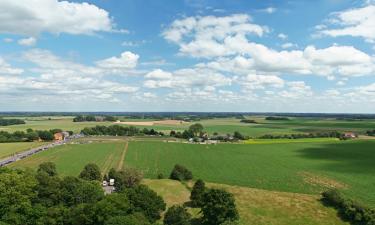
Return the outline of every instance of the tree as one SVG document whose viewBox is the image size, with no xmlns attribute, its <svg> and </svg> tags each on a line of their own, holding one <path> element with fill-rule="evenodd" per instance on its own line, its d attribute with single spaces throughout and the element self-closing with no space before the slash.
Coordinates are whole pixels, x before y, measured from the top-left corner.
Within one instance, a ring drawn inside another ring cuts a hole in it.
<svg viewBox="0 0 375 225">
<path fill-rule="evenodd" d="M 235 130 L 233 137 L 236 139 L 240 140 L 244 140 L 245 138 L 244 137 L 240 132 L 236 131 Z"/>
<path fill-rule="evenodd" d="M 192 203 L 193 206 L 197 206 L 197 207 L 201 206 L 202 202 L 202 198 L 205 191 L 205 184 L 203 180 L 199 179 L 195 182 L 195 183 L 191 192 L 190 199 Z"/>
<path fill-rule="evenodd" d="M 168 209 L 164 217 L 164 225 L 190 225 L 191 216 L 183 206 L 175 205 Z"/>
<path fill-rule="evenodd" d="M 56 165 L 52 162 L 43 162 L 45 163 L 41 163 L 38 168 L 37 172 L 39 173 L 40 172 L 45 172 L 50 176 L 56 176 L 57 174 Z"/>
<path fill-rule="evenodd" d="M 125 169 L 112 174 L 110 177 L 110 179 L 112 175 L 114 180 L 115 178 L 115 186 L 116 190 L 120 191 L 126 188 L 130 188 L 140 184 L 143 178 L 143 173 L 140 171 L 134 168 L 125 168 Z"/>
<path fill-rule="evenodd" d="M 102 178 L 101 173 L 99 168 L 96 164 L 92 163 L 88 163 L 81 172 L 79 176 L 81 178 L 87 180 L 96 180 L 101 181 Z"/>
<path fill-rule="evenodd" d="M 235 221 L 239 219 L 238 211 L 237 211 L 234 198 L 232 194 L 224 190 L 218 189 L 210 189 L 204 193 L 202 199 L 202 204 L 201 208 L 203 215 L 202 219 L 204 224 L 211 225 L 216 225 L 221 224 L 227 221 Z"/>
<path fill-rule="evenodd" d="M 65 205 L 69 206 L 81 204 L 86 203 L 94 203 L 100 200 L 104 197 L 103 189 L 98 182 L 88 181 L 74 177 L 68 176 L 63 178 L 61 182 L 61 195 L 62 201 Z"/>
<path fill-rule="evenodd" d="M 106 221 L 104 225 L 151 225 L 147 219 L 148 218 L 145 218 L 143 214 L 139 213 L 134 213 L 136 214 L 132 214 L 125 216 L 119 216 L 113 217 Z"/>
<path fill-rule="evenodd" d="M 39 138 L 45 141 L 50 141 L 54 140 L 54 134 L 49 131 L 37 131 Z"/>
<path fill-rule="evenodd" d="M 170 175 L 170 179 L 182 181 L 185 180 L 191 180 L 193 178 L 192 173 L 192 172 L 188 170 L 188 169 L 181 165 L 177 164 L 176 164 L 173 169 Z"/>
<path fill-rule="evenodd" d="M 133 188 L 125 189 L 125 192 L 130 202 L 134 208 L 132 210 L 136 212 L 140 212 L 144 214 L 149 221 L 149 222 L 153 223 L 157 220 L 161 218 L 161 215 L 160 217 L 161 212 L 165 210 L 166 206 L 166 205 L 163 199 L 155 192 L 146 186 L 144 185 L 139 185 Z"/>
<path fill-rule="evenodd" d="M 127 197 L 124 193 L 114 193 L 110 195 L 106 195 L 103 199 L 96 203 L 94 208 L 96 217 L 95 222 L 95 224 L 104 224 L 106 220 L 107 220 L 112 217 L 119 216 L 126 216 L 132 211 L 130 202 Z"/>
<path fill-rule="evenodd" d="M 204 126 L 199 123 L 196 123 L 194 124 L 189 127 L 189 131 L 190 131 L 196 136 L 197 136 L 201 133 L 202 133 L 204 128 L 202 127 Z"/>
</svg>

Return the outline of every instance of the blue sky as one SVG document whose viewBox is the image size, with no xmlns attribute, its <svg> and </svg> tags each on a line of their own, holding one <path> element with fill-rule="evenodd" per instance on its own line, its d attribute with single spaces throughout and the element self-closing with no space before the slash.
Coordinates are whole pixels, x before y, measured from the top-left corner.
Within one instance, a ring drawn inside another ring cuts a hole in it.
<svg viewBox="0 0 375 225">
<path fill-rule="evenodd" d="M 282 1 L 260 0 L 256 1 L 236 0 L 178 0 L 174 1 L 134 0 L 59 1 L 55 0 L 37 0 L 25 1 L 0 0 L 0 111 L 225 111 L 373 113 L 375 108 L 375 2 L 370 0 L 298 0 Z"/>
</svg>

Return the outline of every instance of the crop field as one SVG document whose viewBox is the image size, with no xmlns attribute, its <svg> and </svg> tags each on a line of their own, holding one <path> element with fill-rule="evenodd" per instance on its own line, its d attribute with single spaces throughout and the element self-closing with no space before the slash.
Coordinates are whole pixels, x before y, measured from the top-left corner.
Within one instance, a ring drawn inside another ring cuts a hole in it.
<svg viewBox="0 0 375 225">
<path fill-rule="evenodd" d="M 359 200 L 375 206 L 375 192 L 368 190 L 375 190 L 375 154 L 374 141 L 340 141 L 332 140 L 332 142 L 317 143 L 313 142 L 300 143 L 258 144 L 229 144 L 207 145 L 152 142 L 130 142 L 128 151 L 126 156 L 125 165 L 142 169 L 148 178 L 156 178 L 158 172 L 168 176 L 175 163 L 179 163 L 190 169 L 196 177 L 211 182 L 251 187 L 269 190 L 302 193 L 318 193 L 327 188 L 334 187 L 342 189 L 344 193 Z"/>
<path fill-rule="evenodd" d="M 32 148 L 47 144 L 44 142 L 19 142 L 17 143 L 0 143 L 0 159 L 3 158 L 7 157 L 20 152 L 27 150 L 31 148 Z"/>
<path fill-rule="evenodd" d="M 254 224 L 261 225 L 298 225 L 302 224 L 311 225 L 319 224 L 334 225 L 342 225 L 349 224 L 343 222 L 337 217 L 337 213 L 334 209 L 325 207 L 319 202 L 319 196 L 315 195 L 299 194 L 282 192 L 278 192 L 242 187 L 208 183 L 207 187 L 221 188 L 225 189 L 234 195 L 240 216 L 240 225 L 250 225 Z M 147 179 L 143 182 L 163 197 L 168 206 L 178 204 L 182 204 L 189 201 L 190 191 L 184 185 L 179 182 L 164 179 L 160 180 L 153 180 Z M 196 211 L 192 211 L 192 214 L 199 217 Z"/>
<path fill-rule="evenodd" d="M 63 175 L 77 175 L 86 163 L 92 162 L 97 163 L 103 171 L 108 171 L 111 167 L 120 168 L 124 166 L 136 167 L 142 170 L 147 178 L 156 178 L 160 172 L 167 178 L 175 163 L 182 164 L 191 170 L 196 178 L 201 178 L 209 182 L 277 191 L 311 194 L 316 194 L 327 188 L 334 187 L 342 189 L 347 195 L 366 203 L 375 206 L 375 192 L 368 190 L 375 190 L 375 141 L 369 140 L 347 141 L 338 141 L 334 139 L 329 139 L 322 142 L 302 142 L 242 144 L 225 144 L 209 145 L 174 143 L 168 143 L 160 141 L 128 141 L 128 149 L 125 141 L 104 141 L 85 144 L 69 144 L 46 151 L 16 162 L 10 167 L 27 167 L 36 168 L 41 162 L 52 161 L 56 163 L 59 172 Z"/>
<path fill-rule="evenodd" d="M 258 124 L 251 124 L 241 123 L 240 119 L 232 118 L 209 119 L 198 121 L 197 122 L 201 123 L 209 134 L 213 134 L 215 132 L 222 134 L 233 133 L 234 131 L 238 131 L 245 135 L 256 137 L 266 134 L 286 134 L 311 132 L 330 131 L 335 130 L 344 132 L 345 131 L 354 131 L 360 133 L 364 133 L 366 130 L 375 129 L 375 120 L 350 121 L 330 119 L 314 118 L 290 118 L 290 120 L 282 121 L 273 121 L 265 120 L 264 117 L 247 117 L 250 119 L 254 119 Z M 72 122 L 73 117 L 64 117 L 19 117 L 26 120 L 26 124 L 0 127 L 0 130 L 12 132 L 19 130 L 25 130 L 29 128 L 37 130 L 46 130 L 55 128 L 59 128 L 65 130 L 70 130 L 75 132 L 79 132 L 84 128 L 99 125 L 112 125 L 112 122 Z M 181 131 L 188 128 L 193 122 L 188 123 L 178 124 L 157 124 L 150 126 L 144 126 L 136 125 L 140 128 L 151 128 L 168 133 L 172 130 Z M 134 122 L 134 121 L 143 122 L 147 122 L 151 120 L 147 119 L 126 119 L 125 121 Z"/>
<path fill-rule="evenodd" d="M 112 142 L 99 142 L 83 144 L 68 144 L 51 149 L 34 155 L 28 158 L 15 162 L 9 166 L 13 168 L 30 168 L 35 169 L 41 163 L 50 161 L 56 163 L 58 172 L 62 175 L 70 175 L 77 176 L 87 163 L 96 163 L 101 169 L 103 173 L 108 172 L 110 168 L 115 168 L 122 167 L 124 155 L 127 147 L 127 143 L 122 141 L 114 141 Z"/>
</svg>

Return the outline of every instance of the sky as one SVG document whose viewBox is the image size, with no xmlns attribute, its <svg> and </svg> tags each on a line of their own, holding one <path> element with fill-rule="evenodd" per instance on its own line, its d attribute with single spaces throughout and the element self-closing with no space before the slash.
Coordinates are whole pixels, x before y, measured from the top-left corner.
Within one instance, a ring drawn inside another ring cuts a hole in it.
<svg viewBox="0 0 375 225">
<path fill-rule="evenodd" d="M 371 0 L 193 0 L 104 0 L 82 1 L 32 0 L 0 0 L 0 111 L 176 111 L 271 112 L 369 113 L 375 112 L 375 1 Z"/>
</svg>

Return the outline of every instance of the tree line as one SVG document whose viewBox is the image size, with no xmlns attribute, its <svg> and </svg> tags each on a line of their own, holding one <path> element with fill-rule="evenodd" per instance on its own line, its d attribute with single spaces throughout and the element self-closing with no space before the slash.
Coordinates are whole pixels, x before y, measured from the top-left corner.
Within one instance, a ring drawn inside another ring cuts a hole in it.
<svg viewBox="0 0 375 225">
<path fill-rule="evenodd" d="M 0 126 L 8 126 L 12 125 L 25 124 L 25 121 L 20 119 L 6 119 L 0 118 Z"/>
<path fill-rule="evenodd" d="M 87 127 L 82 130 L 81 131 L 82 134 L 87 135 L 100 135 L 121 136 L 126 136 L 147 135 L 159 135 L 163 136 L 164 134 L 163 132 L 159 132 L 153 129 L 148 129 L 146 128 L 142 129 L 142 130 L 136 127 L 132 126 L 127 127 L 119 125 L 111 125 L 109 126 L 103 126 Z"/>
<path fill-rule="evenodd" d="M 108 115 L 104 116 L 85 115 L 84 115 L 79 115 L 73 118 L 73 122 L 85 122 L 106 121 L 113 122 L 117 121 L 117 118 L 113 116 Z"/>
<path fill-rule="evenodd" d="M 54 140 L 54 133 L 58 133 L 63 131 L 61 129 L 41 130 L 34 130 L 29 128 L 25 131 L 27 132 L 21 131 L 16 131 L 12 133 L 4 131 L 0 131 L 0 143 L 13 142 L 30 142 L 39 140 L 46 141 L 50 141 Z M 69 133 L 72 134 L 71 130 Z"/>
<path fill-rule="evenodd" d="M 269 134 L 263 135 L 258 138 L 263 139 L 292 139 L 311 138 L 337 138 L 344 139 L 344 134 L 337 131 L 331 131 L 329 132 L 325 132 L 311 133 L 303 134 L 305 133 L 293 134 L 279 134 L 281 135 L 275 134 Z"/>
<path fill-rule="evenodd" d="M 98 165 L 90 163 L 85 166 L 78 177 L 70 176 L 60 177 L 53 162 L 46 162 L 39 165 L 37 171 L 4 168 L 0 168 L 0 225 L 149 225 L 154 224 L 161 219 L 161 215 L 166 209 L 166 204 L 161 196 L 145 185 L 141 184 L 143 174 L 136 169 L 128 168 L 118 171 L 112 169 L 103 177 Z M 192 188 L 191 201 L 185 205 L 176 205 L 169 208 L 166 212 L 163 221 L 164 225 L 186 225 L 195 224 L 210 225 L 229 224 L 239 219 L 233 195 L 223 190 L 206 188 L 203 180 L 198 180 Z M 101 185 L 102 179 L 115 179 L 115 193 L 105 195 Z M 201 209 L 202 217 L 195 219 L 187 212 L 187 205 Z"/>
<path fill-rule="evenodd" d="M 349 222 L 354 225 L 375 225 L 375 210 L 370 208 L 350 199 L 344 197 L 343 194 L 336 189 L 331 189 L 322 193 L 322 202 L 327 205 L 334 207 L 338 212 L 339 216 L 344 220 Z"/>
</svg>

